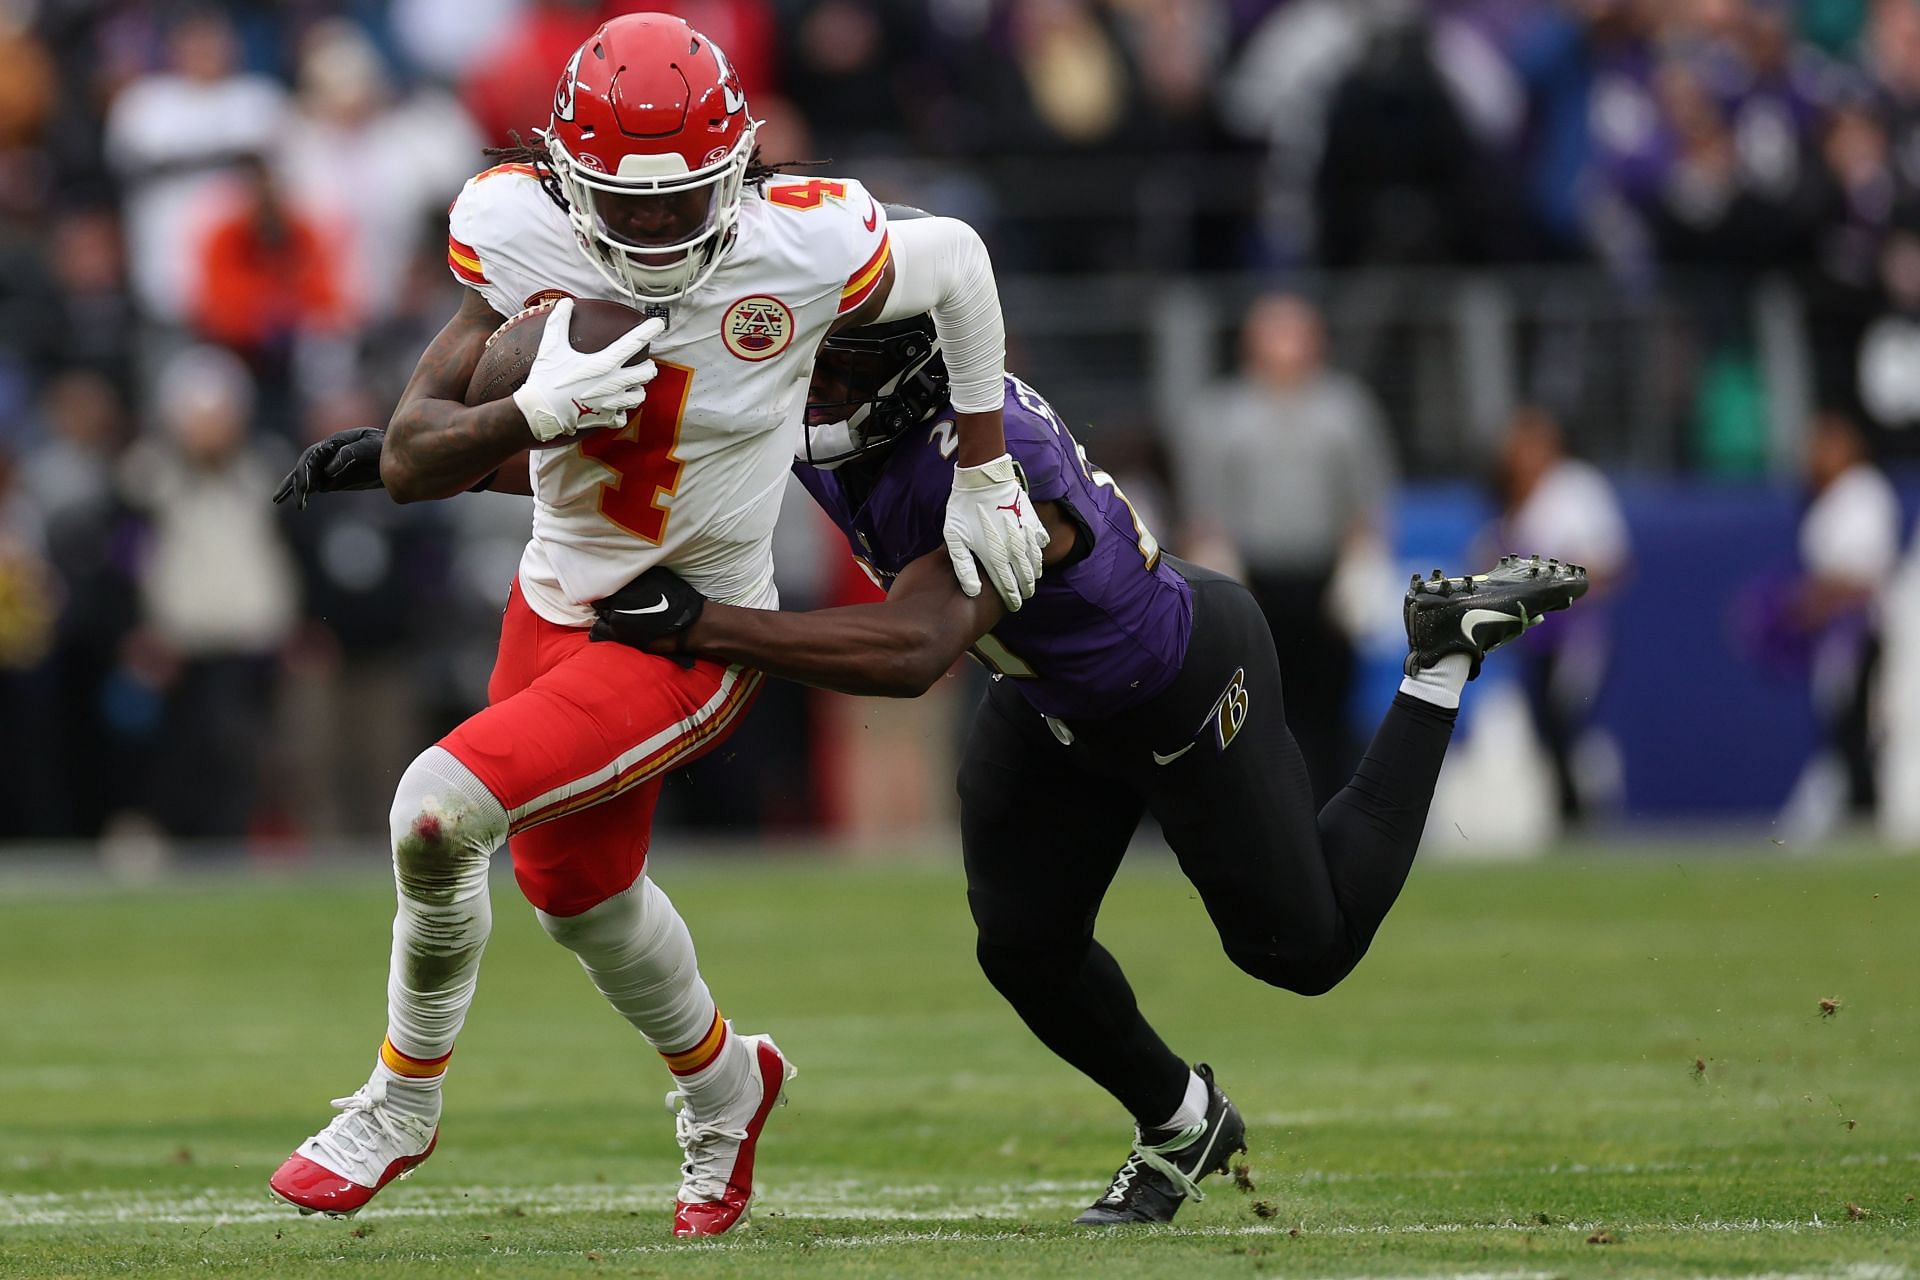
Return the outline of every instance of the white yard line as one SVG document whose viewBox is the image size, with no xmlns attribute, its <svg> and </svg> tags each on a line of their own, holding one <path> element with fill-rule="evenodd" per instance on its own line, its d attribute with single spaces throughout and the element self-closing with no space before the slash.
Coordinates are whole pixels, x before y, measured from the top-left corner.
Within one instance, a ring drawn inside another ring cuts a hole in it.
<svg viewBox="0 0 1920 1280">
<path fill-rule="evenodd" d="M 950 1223 L 1037 1220 L 1050 1224 L 1098 1190 L 1097 1185 L 1053 1182 L 955 1187 L 928 1185 L 874 1186 L 838 1180 L 805 1190 L 772 1187 L 756 1207 L 764 1216 L 804 1220 Z M 79 1192 L 0 1195 L 0 1227 L 50 1227 L 118 1223 L 218 1226 L 300 1221 L 294 1212 L 266 1197 L 216 1188 L 170 1196 L 98 1188 Z M 621 1188 L 591 1185 L 396 1189 L 368 1214 L 367 1221 L 527 1215 L 664 1213 L 673 1196 L 672 1184 Z M 1512 1219 L 1391 1224 L 1317 1224 L 1310 1220 L 1295 1223 L 1169 1228 L 1181 1234 L 1273 1234 L 1296 1229 L 1309 1236 L 1410 1236 L 1483 1232 L 1538 1232 L 1759 1233 L 1820 1231 L 1834 1224 L 1816 1215 L 1808 1219 L 1777 1218 L 1557 1221 L 1550 1225 Z M 892 1241 L 962 1237 L 969 1240 L 1017 1238 L 1022 1232 L 967 1232 L 938 1228 L 815 1239 L 815 1245 L 861 1247 Z M 1906 1280 L 1907 1270 L 1896 1267 L 1821 1274 L 1840 1280 Z"/>
</svg>

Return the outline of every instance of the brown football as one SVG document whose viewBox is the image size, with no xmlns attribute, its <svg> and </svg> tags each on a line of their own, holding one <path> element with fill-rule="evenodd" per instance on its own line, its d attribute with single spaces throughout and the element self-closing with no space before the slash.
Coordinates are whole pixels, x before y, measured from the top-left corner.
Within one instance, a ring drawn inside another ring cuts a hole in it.
<svg viewBox="0 0 1920 1280">
<path fill-rule="evenodd" d="M 553 303 L 549 300 L 509 318 L 489 339 L 469 383 L 464 402 L 470 405 L 488 403 L 512 394 L 523 384 L 537 353 Z M 599 351 L 646 319 L 640 311 L 616 302 L 591 299 L 575 300 L 568 336 L 574 349 L 585 352 Z M 644 346 L 626 363 L 633 366 L 648 358 L 648 349 Z M 559 437 L 552 444 L 569 443 L 569 437 Z"/>
</svg>

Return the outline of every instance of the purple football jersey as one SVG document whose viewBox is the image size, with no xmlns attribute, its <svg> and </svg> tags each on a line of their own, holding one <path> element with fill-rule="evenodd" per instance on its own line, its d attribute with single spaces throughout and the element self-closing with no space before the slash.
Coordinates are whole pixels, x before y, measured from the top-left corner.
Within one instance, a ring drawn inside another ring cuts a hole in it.
<svg viewBox="0 0 1920 1280">
<path fill-rule="evenodd" d="M 1104 717 L 1144 701 L 1164 689 L 1184 662 L 1193 613 L 1190 584 L 1161 560 L 1158 546 L 1110 478 L 1091 464 L 1044 398 L 1009 375 L 1004 416 L 1007 450 L 1024 471 L 1031 500 L 1058 502 L 1091 548 L 1043 572 L 1034 596 L 981 639 L 972 653 L 988 669 L 1011 680 L 1038 711 L 1065 719 Z M 862 500 L 849 490 L 851 473 L 827 472 L 796 462 L 794 472 L 848 539 L 855 555 L 872 569 L 885 588 L 911 562 L 944 546 L 942 531 L 958 440 L 950 409 L 899 439 Z"/>
</svg>

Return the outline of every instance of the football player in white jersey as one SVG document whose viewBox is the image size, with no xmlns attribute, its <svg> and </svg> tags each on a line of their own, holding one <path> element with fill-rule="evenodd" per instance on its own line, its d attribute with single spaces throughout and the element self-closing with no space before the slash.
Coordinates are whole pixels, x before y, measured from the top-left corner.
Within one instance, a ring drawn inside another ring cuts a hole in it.
<svg viewBox="0 0 1920 1280">
<path fill-rule="evenodd" d="M 397 892 L 386 1034 L 369 1081 L 271 1177 L 273 1192 L 306 1212 L 350 1214 L 433 1152 L 444 1073 L 473 994 L 491 920 L 486 881 L 491 853 L 506 842 L 518 881 L 550 935 L 575 952 L 599 990 L 667 1061 L 684 1163 L 674 1234 L 719 1234 L 746 1215 L 758 1134 L 793 1067 L 768 1037 L 734 1034 L 701 979 L 687 927 L 644 871 L 652 815 L 664 773 L 719 743 L 755 694 L 759 673 L 702 660 L 689 666 L 617 645 L 588 645 L 592 602 L 660 563 L 727 604 L 775 608 L 770 542 L 815 353 L 830 331 L 930 310 L 945 351 L 959 424 L 959 463 L 944 529 L 956 576 L 970 595 L 988 581 L 1012 610 L 1032 594 L 1047 536 L 1025 501 L 1002 437 L 1004 330 L 990 263 L 976 233 L 937 217 L 889 228 L 880 205 L 851 179 L 782 180 L 759 160 L 748 104 L 722 51 L 676 16 L 633 13 L 606 22 L 574 54 L 559 79 L 550 123 L 524 155 L 472 178 L 450 211 L 449 267 L 470 289 L 460 310 L 424 353 L 384 436 L 380 476 L 397 501 L 446 497 L 512 471 L 523 452 L 535 502 L 532 533 L 508 602 L 488 706 L 415 760 L 400 781 L 390 819 Z M 486 341 L 508 316 L 555 299 L 532 370 L 512 398 L 469 408 L 462 399 Z M 644 310 L 649 319 L 599 353 L 576 352 L 568 341 L 572 297 L 612 299 Z"/>
</svg>

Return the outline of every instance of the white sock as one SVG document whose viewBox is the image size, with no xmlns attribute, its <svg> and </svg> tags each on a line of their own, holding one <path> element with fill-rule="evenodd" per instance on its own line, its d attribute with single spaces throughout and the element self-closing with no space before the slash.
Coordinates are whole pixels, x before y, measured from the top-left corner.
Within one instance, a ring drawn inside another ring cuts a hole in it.
<svg viewBox="0 0 1920 1280">
<path fill-rule="evenodd" d="M 1155 1128 L 1161 1130 L 1182 1130 L 1205 1120 L 1209 1102 L 1209 1091 L 1204 1080 L 1190 1070 L 1185 1095 L 1181 1104 L 1167 1121 Z"/>
<path fill-rule="evenodd" d="M 746 1087 L 751 1061 L 750 1049 L 731 1028 L 731 1024 L 723 1022 L 724 1040 L 709 1064 L 699 1070 L 685 1074 L 675 1073 L 676 1086 L 687 1095 L 688 1104 L 696 1116 L 709 1114 L 739 1096 Z"/>
<path fill-rule="evenodd" d="M 1400 685 L 1400 691 L 1421 700 L 1446 709 L 1458 709 L 1471 666 L 1468 655 L 1453 652 L 1444 656 L 1432 666 L 1420 670 L 1413 675 L 1404 677 Z"/>
<path fill-rule="evenodd" d="M 426 1079 L 411 1078 L 393 1070 L 383 1061 L 377 1061 L 371 1080 L 386 1084 L 386 1104 L 389 1108 L 425 1121 L 430 1124 L 437 1124 L 442 1110 L 442 1086 L 446 1072 Z"/>
<path fill-rule="evenodd" d="M 391 1103 L 419 1115 L 438 1115 L 440 1080 L 475 993 L 481 957 L 490 933 L 491 915 L 487 881 L 492 852 L 506 839 L 507 813 L 479 780 L 450 753 L 436 746 L 414 760 L 398 785 L 390 819 L 397 901 L 388 989 L 388 1027 L 372 1079 L 386 1082 Z"/>
<path fill-rule="evenodd" d="M 627 890 L 574 917 L 557 917 L 536 909 L 536 914 L 549 935 L 575 953 L 596 987 L 616 1010 L 663 1056 L 697 1112 L 703 1099 L 730 1097 L 743 1086 L 749 1061 L 741 1043 L 721 1018 L 699 970 L 690 932 L 666 895 L 644 874 Z"/>
</svg>

